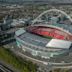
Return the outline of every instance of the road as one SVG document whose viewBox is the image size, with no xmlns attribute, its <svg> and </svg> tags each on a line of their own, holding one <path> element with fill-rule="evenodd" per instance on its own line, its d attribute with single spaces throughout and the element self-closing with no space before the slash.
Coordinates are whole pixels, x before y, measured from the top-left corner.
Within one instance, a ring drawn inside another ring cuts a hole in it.
<svg viewBox="0 0 72 72">
<path fill-rule="evenodd" d="M 2 64 L 0 62 L 0 72 L 15 72 L 13 71 Z"/>
<path fill-rule="evenodd" d="M 35 61 L 39 63 L 41 63 L 47 66 L 52 66 L 52 68 L 65 68 L 72 69 L 72 63 L 55 63 L 51 62 L 41 61 L 37 59 L 32 58 L 23 54 L 22 53 L 17 51 L 18 52 L 14 51 L 13 51 L 15 54 L 21 56 L 23 58 L 27 58 L 33 61 Z"/>
</svg>

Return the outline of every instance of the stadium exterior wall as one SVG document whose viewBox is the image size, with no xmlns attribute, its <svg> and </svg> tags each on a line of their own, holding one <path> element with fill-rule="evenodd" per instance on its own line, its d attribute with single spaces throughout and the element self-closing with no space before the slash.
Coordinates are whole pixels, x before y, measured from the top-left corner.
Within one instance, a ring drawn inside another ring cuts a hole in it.
<svg viewBox="0 0 72 72">
<path fill-rule="evenodd" d="M 28 52 L 32 55 L 35 56 L 40 56 L 42 58 L 46 58 L 46 59 L 54 56 L 62 54 L 68 51 L 66 50 L 54 51 L 48 51 L 40 50 L 39 48 L 35 49 L 36 46 L 30 45 L 24 41 L 18 38 L 16 38 L 16 42 L 18 47 L 22 49 L 21 50 Z"/>
</svg>

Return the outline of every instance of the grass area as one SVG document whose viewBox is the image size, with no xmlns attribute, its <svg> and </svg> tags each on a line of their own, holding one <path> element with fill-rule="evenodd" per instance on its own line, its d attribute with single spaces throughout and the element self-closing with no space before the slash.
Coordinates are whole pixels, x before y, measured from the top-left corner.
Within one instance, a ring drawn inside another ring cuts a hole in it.
<svg viewBox="0 0 72 72">
<path fill-rule="evenodd" d="M 30 61 L 22 60 L 21 58 L 17 57 L 8 49 L 2 48 L 4 47 L 0 47 L 0 59 L 7 63 L 8 64 L 12 66 L 16 69 L 20 70 L 20 72 L 36 72 L 36 70 L 37 66 Z"/>
<path fill-rule="evenodd" d="M 46 36 L 40 35 L 39 36 L 50 39 L 52 39 L 54 38 L 50 36 Z M 37 34 L 36 33 L 36 35 L 37 35 Z"/>
<path fill-rule="evenodd" d="M 44 38 L 53 39 L 53 37 L 47 36 L 43 36 Z"/>
</svg>

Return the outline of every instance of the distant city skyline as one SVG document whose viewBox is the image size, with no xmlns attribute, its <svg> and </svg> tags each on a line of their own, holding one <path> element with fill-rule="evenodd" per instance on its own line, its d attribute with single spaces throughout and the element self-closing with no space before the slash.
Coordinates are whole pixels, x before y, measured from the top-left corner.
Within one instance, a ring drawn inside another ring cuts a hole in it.
<svg viewBox="0 0 72 72">
<path fill-rule="evenodd" d="M 24 2 L 22 3 L 29 2 L 33 2 L 31 1 L 35 2 L 39 2 L 43 3 L 41 2 L 48 3 L 72 3 L 72 0 L 0 0 L 1 4 L 2 2 L 5 3 L 3 2 L 13 3 L 20 2 L 18 3 L 22 2 L 20 3 Z"/>
</svg>

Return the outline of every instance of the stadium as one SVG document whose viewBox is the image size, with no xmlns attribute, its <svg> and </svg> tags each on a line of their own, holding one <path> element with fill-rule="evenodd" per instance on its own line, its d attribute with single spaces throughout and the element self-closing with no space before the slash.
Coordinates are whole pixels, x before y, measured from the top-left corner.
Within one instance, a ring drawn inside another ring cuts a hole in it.
<svg viewBox="0 0 72 72">
<path fill-rule="evenodd" d="M 16 31 L 16 40 L 17 46 L 20 47 L 18 48 L 23 50 L 23 51 L 28 53 L 36 57 L 38 56 L 42 58 L 49 59 L 51 57 L 57 56 L 61 54 L 63 54 L 70 50 L 72 47 L 72 25 L 70 24 L 64 24 L 55 22 L 56 20 L 53 20 L 54 22 L 46 23 L 43 22 L 39 23 L 32 24 L 27 27 L 24 29 L 22 28 Z"/>
</svg>

